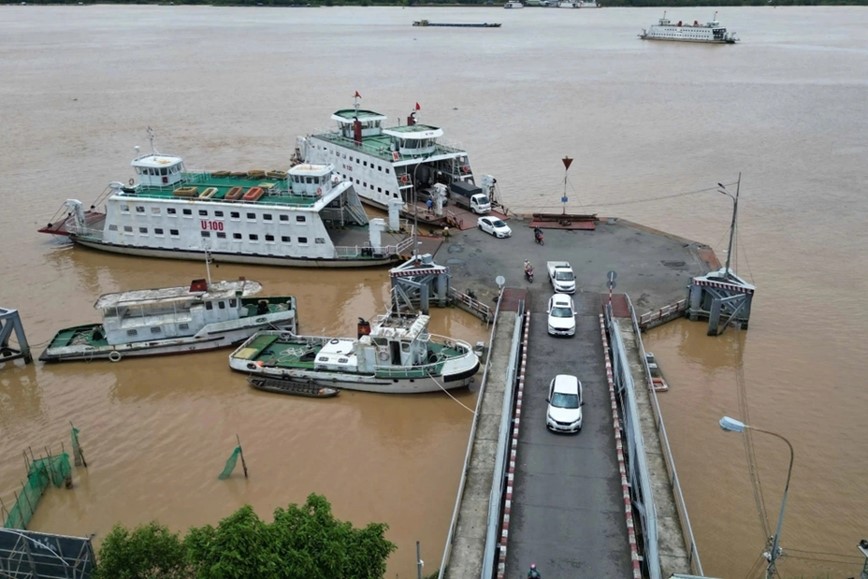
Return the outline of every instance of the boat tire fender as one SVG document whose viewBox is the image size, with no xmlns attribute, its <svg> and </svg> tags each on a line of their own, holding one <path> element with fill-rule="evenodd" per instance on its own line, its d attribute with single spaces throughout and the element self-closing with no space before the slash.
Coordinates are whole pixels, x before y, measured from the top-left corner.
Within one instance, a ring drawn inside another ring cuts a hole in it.
<svg viewBox="0 0 868 579">
<path fill-rule="evenodd" d="M 293 335 L 289 332 L 281 332 L 279 335 L 279 339 L 284 340 L 289 340 L 292 336 Z"/>
<path fill-rule="evenodd" d="M 251 362 L 247 364 L 247 368 L 251 370 L 255 370 L 257 369 L 257 365 L 256 364 Z"/>
<path fill-rule="evenodd" d="M 111 362 L 118 362 L 122 359 L 122 355 L 119 351 L 115 350 L 114 350 L 109 353 L 108 358 Z"/>
<path fill-rule="evenodd" d="M 133 186 L 135 182 L 133 178 L 130 178 L 128 182 L 129 186 Z"/>
<path fill-rule="evenodd" d="M 386 361 L 389 359 L 389 355 L 388 351 L 384 350 L 383 350 L 379 352 L 378 356 L 381 361 Z"/>
</svg>

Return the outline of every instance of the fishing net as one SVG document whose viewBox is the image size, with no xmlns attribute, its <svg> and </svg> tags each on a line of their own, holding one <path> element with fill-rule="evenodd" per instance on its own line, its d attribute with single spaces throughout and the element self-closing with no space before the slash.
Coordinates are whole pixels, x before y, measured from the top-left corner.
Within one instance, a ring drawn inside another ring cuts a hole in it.
<svg viewBox="0 0 868 579">
<path fill-rule="evenodd" d="M 50 483 L 59 488 L 71 479 L 71 468 L 69 455 L 65 452 L 58 455 L 36 459 L 30 464 L 27 479 L 13 506 L 9 511 L 4 523 L 4 527 L 25 529 L 32 518 L 39 500 Z"/>
</svg>

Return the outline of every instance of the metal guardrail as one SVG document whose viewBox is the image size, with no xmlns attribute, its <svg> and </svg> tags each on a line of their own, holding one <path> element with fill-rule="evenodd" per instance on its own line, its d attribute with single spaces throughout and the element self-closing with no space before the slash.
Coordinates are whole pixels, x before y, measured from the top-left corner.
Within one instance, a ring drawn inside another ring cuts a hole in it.
<svg viewBox="0 0 868 579">
<path fill-rule="evenodd" d="M 437 579 L 443 579 L 447 564 L 450 559 L 453 539 L 457 526 L 460 508 L 467 480 L 467 475 L 472 457 L 474 441 L 479 421 L 479 414 L 484 398 L 486 387 L 494 336 L 497 326 L 497 314 L 502 300 L 498 299 L 494 319 L 489 335 L 489 346 L 485 362 L 481 385 L 477 400 L 467 446 L 455 504 L 447 535 L 444 551 Z M 502 288 L 498 298 L 502 298 L 503 292 Z M 511 358 L 510 368 L 514 366 L 514 362 Z"/>
<path fill-rule="evenodd" d="M 487 323 L 491 323 L 493 319 L 491 309 L 488 305 L 467 294 L 450 287 L 447 294 L 449 298 L 453 300 L 455 304 L 475 315 Z"/>
<path fill-rule="evenodd" d="M 666 465 L 675 500 L 675 505 L 682 523 L 682 530 L 688 543 L 689 563 L 695 567 L 695 572 L 700 576 L 704 575 L 698 550 L 689 517 L 686 504 L 669 442 L 656 391 L 652 387 L 648 387 L 649 395 L 654 413 L 655 424 L 657 428 L 659 440 L 663 450 L 663 458 Z M 625 295 L 631 315 L 635 332 L 639 346 L 639 354 L 644 361 L 646 353 L 641 336 L 640 321 L 636 318 L 634 308 L 629 296 Z M 679 311 L 686 310 L 687 299 L 685 299 L 666 307 L 671 308 L 678 308 L 680 303 L 684 305 Z M 648 386 L 652 384 L 650 372 L 646 363 L 644 367 Z M 661 307 L 661 312 L 666 309 Z"/>
<path fill-rule="evenodd" d="M 669 320 L 680 315 L 688 309 L 688 300 L 685 298 L 673 304 L 668 305 L 661 308 L 656 311 L 651 312 L 647 312 L 641 315 L 638 320 L 638 328 L 644 330 Z M 629 305 L 632 309 L 632 304 Z"/>
</svg>

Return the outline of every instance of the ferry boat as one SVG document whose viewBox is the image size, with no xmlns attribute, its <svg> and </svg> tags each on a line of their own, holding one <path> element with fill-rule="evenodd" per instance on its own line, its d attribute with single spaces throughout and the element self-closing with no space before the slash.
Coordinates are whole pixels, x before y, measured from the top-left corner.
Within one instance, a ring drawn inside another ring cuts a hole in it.
<svg viewBox="0 0 868 579">
<path fill-rule="evenodd" d="M 594 8 L 598 7 L 597 1 L 593 0 L 588 1 L 578 0 L 562 0 L 556 5 L 560 8 L 570 8 L 574 9 L 583 8 Z"/>
<path fill-rule="evenodd" d="M 739 41 L 734 32 L 728 32 L 726 28 L 720 25 L 715 11 L 712 21 L 702 24 L 695 20 L 692 24 L 684 24 L 681 20 L 673 24 L 666 16 L 666 11 L 663 16 L 656 25 L 653 25 L 639 35 L 640 39 L 651 40 L 657 40 L 725 44 L 733 44 Z"/>
<path fill-rule="evenodd" d="M 68 199 L 61 210 L 67 214 L 41 228 L 40 232 L 67 236 L 76 244 L 110 252 L 139 256 L 199 260 L 208 254 L 218 261 L 250 264 L 319 267 L 352 267 L 385 265 L 405 259 L 412 249 L 412 238 L 400 232 L 397 206 L 390 215 L 388 227 L 384 218 L 369 219 L 351 182 L 338 177 L 330 164 L 298 164 L 287 171 L 275 170 L 189 172 L 182 157 L 160 154 L 154 149 L 152 153 L 138 156 L 131 163 L 137 178 L 126 183 L 112 182 L 89 210 L 77 199 Z"/>
<path fill-rule="evenodd" d="M 505 9 L 509 9 L 524 8 L 524 4 L 520 1 L 516 0 L 512 0 L 505 3 L 504 6 Z"/>
<path fill-rule="evenodd" d="M 257 376 L 292 381 L 308 381 L 335 388 L 380 393 L 408 394 L 440 391 L 469 386 L 480 365 L 479 358 L 467 342 L 428 333 L 429 316 L 422 314 L 409 315 L 390 312 L 369 322 L 360 319 L 358 338 L 303 336 L 271 330 L 259 332 L 240 345 L 228 358 L 231 369 Z"/>
<path fill-rule="evenodd" d="M 145 289 L 108 293 L 99 297 L 94 306 L 102 315 L 101 322 L 65 328 L 58 332 L 38 359 L 48 362 L 107 359 L 115 363 L 124 358 L 208 350 L 236 345 L 261 330 L 270 329 L 294 333 L 297 329 L 296 299 L 292 296 L 273 296 L 263 299 L 252 297 L 263 289 L 259 282 L 244 279 L 212 282 L 208 279 L 196 279 L 188 286 Z"/>
<path fill-rule="evenodd" d="M 429 197 L 434 198 L 434 184 L 443 183 L 450 191 L 452 182 L 463 182 L 467 185 L 476 185 L 468 154 L 465 150 L 443 144 L 437 140 L 445 134 L 440 127 L 418 123 L 416 115 L 420 105 L 408 116 L 406 125 L 384 127 L 387 117 L 375 111 L 360 108 L 360 95 L 356 93 L 353 108 L 337 110 L 331 117 L 337 124 L 337 130 L 298 137 L 295 158 L 307 162 L 333 165 L 339 177 L 352 181 L 363 202 L 385 210 L 392 204 L 399 203 L 404 214 L 415 214 L 419 221 L 424 221 L 425 207 L 417 204 Z M 496 180 L 489 174 L 480 178 L 480 189 L 496 204 L 494 197 Z"/>
</svg>

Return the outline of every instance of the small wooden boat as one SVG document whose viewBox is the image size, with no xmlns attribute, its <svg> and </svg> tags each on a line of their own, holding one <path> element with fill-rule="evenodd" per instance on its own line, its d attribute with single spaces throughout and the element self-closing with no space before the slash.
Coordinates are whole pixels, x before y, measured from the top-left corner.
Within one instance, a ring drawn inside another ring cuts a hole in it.
<svg viewBox="0 0 868 579">
<path fill-rule="evenodd" d="M 273 179 L 286 179 L 287 175 L 287 172 L 282 170 L 271 170 L 266 172 L 266 177 Z"/>
<path fill-rule="evenodd" d="M 249 202 L 256 201 L 264 194 L 264 188 L 257 186 L 255 186 L 248 189 L 248 191 L 244 194 L 242 199 Z"/>
<path fill-rule="evenodd" d="M 215 187 L 209 187 L 205 189 L 199 195 L 199 199 L 209 199 L 214 197 L 219 190 Z"/>
<path fill-rule="evenodd" d="M 225 198 L 227 200 L 234 201 L 239 199 L 244 191 L 243 187 L 237 186 L 233 187 L 226 193 Z"/>
<path fill-rule="evenodd" d="M 218 177 L 222 178 L 231 176 L 230 175 L 230 171 L 224 170 L 220 170 L 212 172 L 212 176 L 214 177 Z"/>
<path fill-rule="evenodd" d="M 259 377 L 251 376 L 248 379 L 249 384 L 256 389 L 270 392 L 322 398 L 338 396 L 339 389 L 319 385 L 310 380 L 296 380 Z"/>
<path fill-rule="evenodd" d="M 198 196 L 198 187 L 190 186 L 185 187 L 179 187 L 173 190 L 173 195 L 177 197 L 194 197 Z"/>
<path fill-rule="evenodd" d="M 645 357 L 651 378 L 652 386 L 655 391 L 662 392 L 668 391 L 669 387 L 658 365 L 654 354 L 650 352 L 646 352 Z"/>
</svg>

